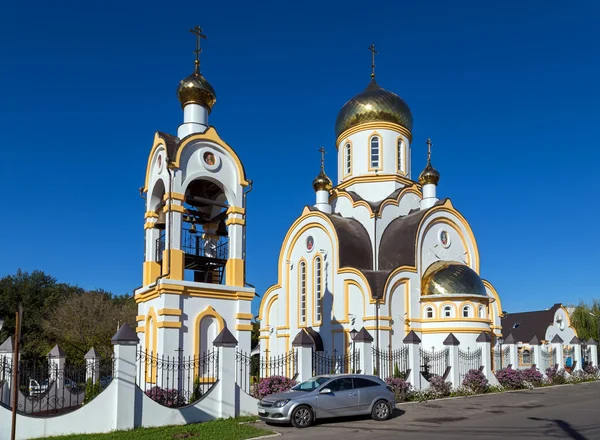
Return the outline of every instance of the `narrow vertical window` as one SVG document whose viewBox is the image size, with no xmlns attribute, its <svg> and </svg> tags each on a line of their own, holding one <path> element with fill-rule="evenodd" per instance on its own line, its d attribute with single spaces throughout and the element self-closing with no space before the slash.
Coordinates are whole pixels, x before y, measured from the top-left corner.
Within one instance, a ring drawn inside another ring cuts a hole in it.
<svg viewBox="0 0 600 440">
<path fill-rule="evenodd" d="M 306 321 L 306 264 L 304 261 L 300 263 L 300 323 L 305 325 Z"/>
<path fill-rule="evenodd" d="M 380 140 L 378 136 L 373 136 L 370 142 L 370 146 L 371 168 L 375 169 L 379 169 L 380 159 Z"/>
<path fill-rule="evenodd" d="M 322 266 L 320 257 L 317 257 L 315 261 L 315 297 L 316 317 L 316 321 L 321 323 L 322 291 L 322 275 L 321 271 Z"/>
<path fill-rule="evenodd" d="M 450 318 L 452 315 L 452 311 L 450 306 L 446 306 L 445 308 L 444 306 L 444 317 Z"/>
<path fill-rule="evenodd" d="M 351 174 L 351 165 L 352 167 L 351 158 L 351 145 L 352 144 L 348 143 L 345 146 L 345 174 L 347 175 Z"/>
<path fill-rule="evenodd" d="M 398 139 L 397 144 L 397 171 L 399 172 L 403 172 L 402 152 L 403 148 L 403 143 L 402 139 Z"/>
<path fill-rule="evenodd" d="M 470 307 L 468 306 L 464 306 L 463 309 L 463 317 L 465 318 L 469 318 L 470 316 Z"/>
<path fill-rule="evenodd" d="M 433 318 L 433 311 L 432 307 L 427 307 L 426 312 L 427 319 L 428 318 Z"/>
<path fill-rule="evenodd" d="M 483 306 L 480 306 L 479 309 L 479 318 L 484 319 L 486 317 L 485 314 L 485 310 Z"/>
</svg>

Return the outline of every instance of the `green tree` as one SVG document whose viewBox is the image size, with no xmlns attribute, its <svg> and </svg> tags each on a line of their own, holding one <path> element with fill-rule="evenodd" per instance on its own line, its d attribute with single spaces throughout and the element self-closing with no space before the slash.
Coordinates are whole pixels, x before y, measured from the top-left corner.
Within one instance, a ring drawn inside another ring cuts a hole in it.
<svg viewBox="0 0 600 440">
<path fill-rule="evenodd" d="M 252 321 L 251 342 L 251 349 L 253 349 L 258 345 L 259 341 L 260 331 L 259 332 L 260 327 L 260 323 L 255 321 L 253 323 Z"/>
<path fill-rule="evenodd" d="M 598 339 L 599 335 L 600 313 L 600 299 L 594 299 L 588 304 L 582 301 L 574 309 L 570 317 L 572 325 L 574 326 L 577 332 L 579 339 L 584 340 L 591 338 Z"/>
</svg>

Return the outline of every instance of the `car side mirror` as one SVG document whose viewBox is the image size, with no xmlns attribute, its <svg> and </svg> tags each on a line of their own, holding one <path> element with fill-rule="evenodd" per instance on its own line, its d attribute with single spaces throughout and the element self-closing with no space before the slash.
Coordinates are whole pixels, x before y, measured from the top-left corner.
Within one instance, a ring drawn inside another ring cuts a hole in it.
<svg viewBox="0 0 600 440">
<path fill-rule="evenodd" d="M 331 389 L 327 388 L 323 388 L 319 393 L 320 394 L 330 394 L 332 393 Z"/>
</svg>

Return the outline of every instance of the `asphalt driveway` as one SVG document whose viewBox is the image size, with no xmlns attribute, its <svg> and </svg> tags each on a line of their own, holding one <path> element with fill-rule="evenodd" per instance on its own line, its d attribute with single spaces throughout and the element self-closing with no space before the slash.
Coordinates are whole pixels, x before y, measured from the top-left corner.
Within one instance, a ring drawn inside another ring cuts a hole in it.
<svg viewBox="0 0 600 440">
<path fill-rule="evenodd" d="M 600 382 L 593 382 L 523 391 L 463 398 L 445 399 L 422 403 L 399 404 L 392 419 L 384 422 L 376 422 L 366 417 L 323 421 L 310 428 L 298 429 L 286 426 L 269 426 L 265 428 L 284 434 L 285 440 L 304 440 L 311 438 L 338 440 L 366 439 L 385 436 L 389 438 L 404 437 L 412 439 L 499 439 L 542 438 L 600 439 Z"/>
</svg>

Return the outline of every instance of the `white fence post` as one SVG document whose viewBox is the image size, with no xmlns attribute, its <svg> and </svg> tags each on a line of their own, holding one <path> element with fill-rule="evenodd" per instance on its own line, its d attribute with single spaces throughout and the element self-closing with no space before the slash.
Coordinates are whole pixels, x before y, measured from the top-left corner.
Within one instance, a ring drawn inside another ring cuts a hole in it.
<svg viewBox="0 0 600 440">
<path fill-rule="evenodd" d="M 298 367 L 297 371 L 298 371 L 297 381 L 300 382 L 310 379 L 313 375 L 312 360 L 314 341 L 304 329 L 301 329 L 292 342 L 292 349 L 297 349 L 298 355 L 297 359 Z"/>
<path fill-rule="evenodd" d="M 573 370 L 576 371 L 582 370 L 582 354 L 581 341 L 575 336 L 570 342 L 571 346 L 573 346 L 574 358 L 574 366 Z"/>
<path fill-rule="evenodd" d="M 218 348 L 218 377 L 221 394 L 220 397 L 220 417 L 225 418 L 236 417 L 239 410 L 236 403 L 236 380 L 235 382 L 236 367 L 235 350 L 238 344 L 237 340 L 227 327 L 224 327 L 222 331 L 217 336 L 213 342 L 213 346 Z"/>
<path fill-rule="evenodd" d="M 542 351 L 541 345 L 540 343 L 537 337 L 537 336 L 534 335 L 528 344 L 532 347 L 533 351 L 533 360 L 532 364 L 534 364 L 539 371 L 541 366 L 543 370 Z M 543 374 L 546 371 L 542 371 Z"/>
<path fill-rule="evenodd" d="M 100 372 L 99 355 L 93 346 L 84 356 L 86 364 L 86 382 L 91 379 L 92 383 L 95 384 L 99 382 Z"/>
<path fill-rule="evenodd" d="M 6 385 L 0 389 L 0 402 L 10 407 L 10 400 L 12 387 L 11 387 L 13 375 L 12 372 L 16 365 L 13 358 L 14 354 L 13 338 L 9 336 L 0 347 L 0 382 L 4 381 Z"/>
<path fill-rule="evenodd" d="M 363 326 L 360 331 L 356 335 L 354 339 L 355 348 L 359 353 L 360 360 L 359 361 L 359 366 L 360 374 L 369 375 L 373 375 L 373 357 L 372 346 L 373 338 L 367 330 Z"/>
<path fill-rule="evenodd" d="M 49 361 L 48 363 L 50 383 L 55 382 L 55 392 L 59 392 L 62 393 L 62 391 L 58 391 L 63 389 L 65 384 L 65 372 L 64 372 L 66 360 L 66 353 L 56 344 L 48 354 Z"/>
<path fill-rule="evenodd" d="M 518 348 L 512 333 L 504 340 L 504 345 L 508 345 L 509 351 L 509 365 L 511 365 L 513 369 L 518 369 L 519 365 L 518 358 Z M 502 357 L 502 352 L 501 355 Z"/>
<path fill-rule="evenodd" d="M 412 385 L 415 390 L 419 390 L 423 388 L 422 383 L 422 376 L 420 368 L 420 348 L 421 340 L 413 330 L 411 330 L 402 341 L 408 348 L 408 363 L 410 371 L 407 380 Z"/>
<path fill-rule="evenodd" d="M 598 353 L 597 342 L 592 338 L 591 338 L 587 341 L 587 345 L 589 349 L 590 353 L 589 359 L 586 360 L 591 363 L 593 366 L 598 367 Z"/>
<path fill-rule="evenodd" d="M 114 407 L 114 424 L 113 429 L 130 429 L 134 428 L 135 411 L 136 401 L 136 384 L 135 380 L 136 376 L 136 353 L 139 340 L 135 331 L 131 329 L 129 325 L 125 323 L 119 329 L 111 340 L 114 347 L 115 365 L 116 399 Z"/>
<path fill-rule="evenodd" d="M 563 345 L 564 341 L 557 333 L 551 341 L 553 351 L 555 352 L 554 359 L 554 363 L 557 364 L 559 369 L 564 368 L 564 358 Z M 551 367 L 555 366 L 553 364 Z"/>
<path fill-rule="evenodd" d="M 450 372 L 450 381 L 453 387 L 457 389 L 460 385 L 460 369 L 459 348 L 460 342 L 451 332 L 443 342 L 444 346 L 449 347 L 450 351 L 449 357 L 451 369 Z"/>
<path fill-rule="evenodd" d="M 483 373 L 491 385 L 497 385 L 498 381 L 492 371 L 492 361 L 493 363 L 491 348 L 491 343 L 492 339 L 490 334 L 486 332 L 482 332 L 476 340 L 478 347 L 482 353 L 482 359 Z"/>
</svg>

